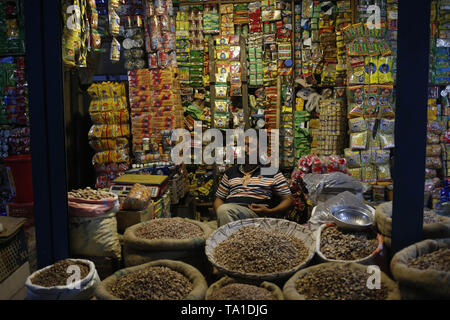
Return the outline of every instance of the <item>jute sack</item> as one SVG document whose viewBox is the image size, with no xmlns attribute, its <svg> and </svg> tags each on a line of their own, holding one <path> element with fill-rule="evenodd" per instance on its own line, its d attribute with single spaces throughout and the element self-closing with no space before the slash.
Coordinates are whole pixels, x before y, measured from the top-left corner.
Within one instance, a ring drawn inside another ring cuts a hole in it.
<svg viewBox="0 0 450 320">
<path fill-rule="evenodd" d="M 93 262 L 82 259 L 70 259 L 76 262 L 83 263 L 89 266 L 89 273 L 83 278 L 71 284 L 72 288 L 68 285 L 45 287 L 39 285 L 33 284 L 31 280 L 38 274 L 52 267 L 52 265 L 46 267 L 35 272 L 28 277 L 25 284 L 27 288 L 27 300 L 89 300 L 93 297 L 95 288 L 100 281 L 97 271 Z"/>
<path fill-rule="evenodd" d="M 297 280 L 307 274 L 319 268 L 329 266 L 334 267 L 341 266 L 345 266 L 352 269 L 361 271 L 366 274 L 368 266 L 363 265 L 349 262 L 350 263 L 344 263 L 330 262 L 326 263 L 317 265 L 301 270 L 292 276 L 285 284 L 283 290 L 284 298 L 287 300 L 309 300 L 306 296 L 301 294 L 297 291 L 296 284 Z M 388 293 L 386 300 L 400 300 L 401 298 L 400 291 L 397 284 L 386 275 L 385 273 L 381 272 L 381 283 L 387 287 Z"/>
<path fill-rule="evenodd" d="M 207 259 L 204 250 L 206 240 L 212 232 L 212 229 L 204 223 L 194 220 L 182 218 L 171 218 L 187 221 L 200 227 L 205 234 L 201 237 L 181 240 L 173 239 L 157 239 L 151 240 L 139 238 L 135 235 L 136 230 L 152 221 L 152 220 L 138 224 L 126 229 L 122 241 L 124 249 L 123 251 L 125 266 L 133 266 L 161 259 L 178 260 L 201 267 L 195 262 L 200 261 L 201 264 L 206 263 Z"/>
<path fill-rule="evenodd" d="M 450 299 L 450 272 L 439 271 L 435 270 L 421 270 L 416 268 L 412 268 L 407 265 L 409 261 L 442 248 L 450 248 L 450 238 L 432 240 L 430 239 L 419 242 L 407 247 L 395 254 L 391 262 L 391 271 L 395 280 L 399 282 L 402 295 L 405 299 Z"/>
<path fill-rule="evenodd" d="M 281 290 L 278 286 L 273 283 L 267 281 L 256 283 L 250 282 L 246 282 L 238 281 L 230 277 L 226 276 L 211 285 L 206 292 L 205 300 L 210 300 L 212 294 L 216 291 L 230 284 L 235 283 L 242 283 L 251 285 L 255 285 L 260 287 L 266 289 L 272 293 L 276 300 L 284 300 L 283 294 Z"/>
<path fill-rule="evenodd" d="M 391 238 L 392 236 L 392 202 L 387 202 L 377 206 L 375 214 L 375 219 L 378 231 L 384 236 Z M 434 239 L 445 238 L 450 237 L 450 218 L 441 216 L 443 222 L 432 223 L 423 225 L 423 239 Z"/>
<path fill-rule="evenodd" d="M 316 251 L 318 258 L 320 262 L 338 262 L 342 263 L 351 262 L 360 264 L 365 265 L 371 265 L 375 264 L 382 267 L 384 260 L 383 241 L 383 237 L 378 234 L 377 237 L 378 242 L 378 246 L 369 256 L 356 260 L 349 261 L 343 260 L 328 259 L 321 251 L 321 235 L 325 228 L 336 226 L 333 224 L 323 224 L 316 232 Z"/>
<path fill-rule="evenodd" d="M 109 289 L 120 277 L 135 272 L 151 267 L 158 267 L 156 266 L 166 267 L 183 275 L 191 281 L 193 285 L 193 289 L 184 300 L 203 300 L 207 289 L 207 284 L 205 279 L 201 273 L 194 267 L 179 261 L 165 260 L 159 260 L 137 266 L 126 268 L 118 271 L 98 284 L 95 291 L 96 298 L 100 300 L 122 300 L 110 293 Z"/>
</svg>

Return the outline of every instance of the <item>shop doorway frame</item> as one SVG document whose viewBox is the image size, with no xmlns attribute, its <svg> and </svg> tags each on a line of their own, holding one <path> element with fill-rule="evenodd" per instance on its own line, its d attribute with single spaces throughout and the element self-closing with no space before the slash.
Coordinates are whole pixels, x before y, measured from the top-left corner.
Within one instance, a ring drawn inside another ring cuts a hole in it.
<svg viewBox="0 0 450 320">
<path fill-rule="evenodd" d="M 31 115 L 33 182 L 38 263 L 42 267 L 69 256 L 67 190 L 67 164 L 65 144 L 65 131 L 63 89 L 63 72 L 61 39 L 62 29 L 61 0 L 34 0 L 25 2 L 27 65 L 30 110 Z M 397 101 L 395 135 L 396 140 L 394 172 L 394 191 L 392 237 L 393 253 L 413 243 L 421 240 L 422 232 L 426 129 L 427 115 L 427 99 L 430 34 L 429 30 L 430 12 L 430 1 L 415 1 L 399 0 L 398 61 Z"/>
</svg>

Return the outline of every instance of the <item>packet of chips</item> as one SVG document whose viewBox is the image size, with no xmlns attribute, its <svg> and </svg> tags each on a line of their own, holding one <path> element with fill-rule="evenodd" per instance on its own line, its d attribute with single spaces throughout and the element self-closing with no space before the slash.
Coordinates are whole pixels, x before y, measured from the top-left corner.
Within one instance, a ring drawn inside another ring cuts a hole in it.
<svg viewBox="0 0 450 320">
<path fill-rule="evenodd" d="M 374 157 L 374 163 L 378 165 L 387 164 L 389 164 L 390 158 L 390 152 L 387 150 L 375 150 L 373 151 Z"/>
<path fill-rule="evenodd" d="M 349 118 L 353 118 L 362 117 L 363 115 L 364 95 L 363 86 L 352 86 L 354 87 L 347 87 L 347 92 L 348 114 Z"/>
<path fill-rule="evenodd" d="M 364 116 L 367 118 L 377 117 L 377 111 L 379 95 L 378 92 L 378 86 L 365 86 L 364 89 Z"/>
<path fill-rule="evenodd" d="M 228 92 L 228 87 L 226 86 L 216 86 L 216 97 L 219 98 L 227 98 Z"/>
<path fill-rule="evenodd" d="M 433 145 L 427 145 L 426 148 L 426 156 L 429 157 L 438 157 L 441 155 L 442 149 L 441 145 L 440 144 L 437 144 Z"/>
<path fill-rule="evenodd" d="M 215 100 L 215 108 L 216 106 L 215 112 L 224 113 L 228 112 L 228 108 L 229 104 L 227 100 Z"/>
<path fill-rule="evenodd" d="M 349 168 L 348 171 L 351 176 L 357 180 L 361 180 L 362 177 L 361 172 L 361 168 Z"/>
<path fill-rule="evenodd" d="M 365 183 L 376 182 L 377 178 L 377 170 L 372 165 L 368 165 L 361 168 L 362 181 L 367 182 Z"/>
<path fill-rule="evenodd" d="M 379 139 L 380 143 L 380 147 L 383 149 L 387 149 L 394 148 L 395 146 L 394 140 L 394 136 L 395 135 L 391 134 L 378 133 L 377 135 Z"/>
<path fill-rule="evenodd" d="M 442 167 L 442 162 L 440 158 L 438 157 L 426 157 L 426 163 L 425 167 L 431 169 L 441 169 Z"/>
<path fill-rule="evenodd" d="M 347 164 L 349 168 L 357 168 L 361 167 L 361 159 L 360 152 L 356 151 L 354 151 L 351 149 L 345 149 L 344 151 L 345 157 L 347 161 Z"/>
<path fill-rule="evenodd" d="M 378 60 L 378 66 L 379 70 L 378 75 L 378 81 L 380 84 L 393 83 L 392 69 L 393 61 L 393 57 L 391 56 L 385 56 L 383 57 L 379 57 Z"/>
<path fill-rule="evenodd" d="M 362 132 L 352 133 L 351 132 L 350 139 L 350 147 L 353 149 L 362 149 L 362 150 L 366 149 L 367 143 L 367 131 Z"/>
<path fill-rule="evenodd" d="M 378 76 L 378 61 L 377 57 L 373 56 L 367 56 L 365 59 L 364 73 L 365 75 L 365 84 L 378 84 L 379 81 Z"/>
<path fill-rule="evenodd" d="M 357 132 L 367 131 L 368 127 L 367 128 L 367 123 L 363 117 L 357 117 L 359 118 L 350 119 L 349 121 L 349 125 L 350 131 L 354 133 Z"/>
<path fill-rule="evenodd" d="M 389 164 L 384 164 L 382 165 L 378 165 L 376 166 L 377 170 L 377 180 L 380 181 L 384 181 L 391 180 L 391 177 L 390 168 Z"/>
<path fill-rule="evenodd" d="M 375 159 L 374 150 L 370 149 L 368 150 L 364 150 L 360 152 L 361 160 L 361 166 L 365 166 L 376 163 L 375 162 Z"/>
<path fill-rule="evenodd" d="M 381 119 L 380 123 L 379 132 L 381 132 L 387 134 L 394 134 L 395 122 L 395 120 L 391 119 Z"/>
</svg>

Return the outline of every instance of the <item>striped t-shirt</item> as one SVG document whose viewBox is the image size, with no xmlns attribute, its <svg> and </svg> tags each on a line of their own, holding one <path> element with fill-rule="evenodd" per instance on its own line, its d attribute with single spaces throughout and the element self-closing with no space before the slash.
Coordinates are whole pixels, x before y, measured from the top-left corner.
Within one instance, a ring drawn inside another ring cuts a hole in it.
<svg viewBox="0 0 450 320">
<path fill-rule="evenodd" d="M 241 170 L 241 166 L 234 166 L 227 170 L 224 175 L 216 193 L 216 197 L 220 198 L 226 203 L 231 203 L 246 206 L 253 204 L 261 204 L 270 205 L 273 194 L 273 192 L 280 196 L 284 196 L 291 195 L 291 193 L 284 176 L 279 172 L 274 175 L 261 175 L 261 169 L 259 168 L 253 172 L 247 186 L 243 186 L 243 178 L 245 176 Z"/>
</svg>

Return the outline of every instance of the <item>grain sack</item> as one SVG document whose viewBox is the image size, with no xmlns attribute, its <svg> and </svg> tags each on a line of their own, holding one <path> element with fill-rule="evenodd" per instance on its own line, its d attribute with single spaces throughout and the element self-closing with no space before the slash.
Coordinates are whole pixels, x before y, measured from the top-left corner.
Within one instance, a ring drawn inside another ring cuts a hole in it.
<svg viewBox="0 0 450 320">
<path fill-rule="evenodd" d="M 396 283 L 390 279 L 387 275 L 380 271 L 380 289 L 369 289 L 368 284 L 373 284 L 371 277 L 374 273 L 366 266 L 354 263 L 339 263 L 331 262 L 317 265 L 301 270 L 292 276 L 285 284 L 283 290 L 285 300 L 358 300 L 369 299 L 392 300 L 397 300 L 401 299 L 400 291 Z"/>
<path fill-rule="evenodd" d="M 225 276 L 218 281 L 214 283 L 210 286 L 206 292 L 205 300 L 274 300 L 284 300 L 283 294 L 280 288 L 276 285 L 270 282 L 259 282 L 255 283 L 249 282 L 244 282 Z M 228 293 L 220 291 L 222 290 L 231 284 L 237 285 L 241 285 L 241 287 L 236 287 L 231 289 L 239 292 L 239 298 L 235 295 L 227 296 L 227 298 L 222 298 Z M 271 295 L 271 298 L 266 298 L 265 294 Z M 264 290 L 259 290 L 254 287 L 258 287 Z M 248 289 L 248 293 L 244 292 Z"/>
<path fill-rule="evenodd" d="M 265 218 L 255 218 L 236 221 L 225 225 L 216 230 L 207 241 L 205 250 L 209 261 L 220 271 L 234 278 L 261 281 L 282 280 L 287 278 L 300 269 L 306 267 L 314 256 L 315 248 L 315 239 L 307 226 L 281 219 Z"/>
<path fill-rule="evenodd" d="M 100 256 L 121 259 L 121 249 L 117 229 L 116 213 L 109 213 L 104 215 L 96 217 L 69 217 L 69 241 L 71 254 L 77 256 Z"/>
<path fill-rule="evenodd" d="M 96 190 L 89 188 L 74 190 L 68 192 L 68 201 L 69 215 L 76 217 L 94 217 L 103 215 L 109 212 L 117 212 L 120 210 L 120 206 L 117 195 L 100 190 Z"/>
<path fill-rule="evenodd" d="M 383 263 L 383 237 L 373 232 L 374 239 L 366 240 L 364 236 L 365 232 L 348 232 L 335 227 L 337 226 L 333 224 L 323 224 L 316 232 L 316 252 L 320 262 L 351 262 L 366 265 L 371 265 L 375 264 L 381 267 Z M 325 248 L 322 237 L 326 234 L 330 239 Z M 335 254 L 337 257 L 329 257 L 330 253 Z M 349 241 L 355 241 L 352 243 Z"/>
<path fill-rule="evenodd" d="M 122 277 L 127 277 L 144 272 L 149 272 L 154 268 L 159 268 L 158 271 L 164 268 L 164 274 L 167 278 L 163 281 L 155 281 L 150 272 L 147 277 L 140 276 L 138 280 L 141 286 L 136 282 L 131 279 L 128 285 L 126 283 L 122 285 L 123 290 L 129 290 L 129 293 L 123 292 L 121 294 L 129 294 L 135 297 L 127 296 L 127 299 L 143 299 L 150 296 L 156 298 L 155 300 L 176 298 L 182 296 L 184 300 L 203 300 L 207 289 L 207 284 L 205 279 L 201 273 L 195 268 L 179 261 L 165 260 L 160 260 L 120 270 L 104 280 L 98 285 L 95 291 L 96 298 L 100 300 L 121 300 L 118 296 L 113 294 L 111 290 L 117 290 L 119 282 Z M 180 285 L 180 281 L 186 281 L 185 285 Z M 169 279 L 174 279 L 171 283 Z"/>
<path fill-rule="evenodd" d="M 445 238 L 450 237 L 450 218 L 438 215 L 437 215 L 431 210 L 424 210 L 423 239 L 434 239 Z M 381 204 L 381 205 L 376 208 L 375 219 L 378 231 L 384 236 L 391 238 L 392 228 L 392 201 Z"/>
<path fill-rule="evenodd" d="M 207 238 L 211 234 L 212 230 L 204 223 L 194 220 L 183 218 L 170 218 L 151 220 L 138 224 L 126 229 L 123 239 L 124 251 L 124 260 L 126 266 L 133 266 L 148 262 L 162 259 L 179 260 L 196 266 L 202 269 L 207 261 L 204 251 L 204 246 Z M 192 237 L 187 233 L 183 235 L 183 227 L 187 226 L 187 232 L 192 232 Z M 148 234 L 144 233 L 145 228 L 150 228 Z M 168 232 L 167 238 L 163 238 L 164 232 Z M 148 235 L 150 239 L 142 238 Z M 173 224 L 175 229 L 170 229 Z"/>
<path fill-rule="evenodd" d="M 67 259 L 46 267 L 35 272 L 28 277 L 25 284 L 27 288 L 27 300 L 88 300 L 93 297 L 95 288 L 100 281 L 94 263 L 88 260 L 78 259 Z M 79 274 L 74 273 L 74 269 L 67 269 L 76 264 L 80 270 Z M 67 280 L 71 282 L 71 286 L 67 285 Z M 76 280 L 78 274 L 80 279 Z"/>
<path fill-rule="evenodd" d="M 391 271 L 395 280 L 399 282 L 402 295 L 405 299 L 450 299 L 450 271 L 449 267 L 450 261 L 450 255 L 449 251 L 450 245 L 450 238 L 445 239 L 427 240 L 419 242 L 407 247 L 395 254 L 391 262 Z M 440 252 L 437 250 L 446 250 L 443 256 L 437 258 L 432 255 Z M 424 266 L 432 262 L 435 264 L 432 268 L 425 269 Z M 442 268 L 436 269 L 437 264 L 441 264 Z"/>
</svg>

